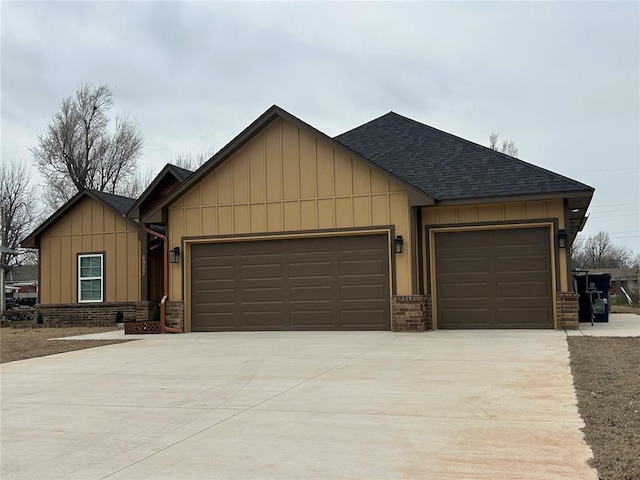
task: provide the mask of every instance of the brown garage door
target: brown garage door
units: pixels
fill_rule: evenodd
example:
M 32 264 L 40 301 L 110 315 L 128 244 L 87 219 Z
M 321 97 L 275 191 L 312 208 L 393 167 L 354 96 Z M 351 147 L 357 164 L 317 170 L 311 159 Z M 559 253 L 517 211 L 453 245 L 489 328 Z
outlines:
M 482 231 L 452 232 L 435 233 L 437 314 L 437 327 L 443 329 L 494 328 L 553 328 L 551 258 L 549 229 L 541 227 Z
M 251 241 L 225 243 L 195 244 L 191 247 L 192 303 L 192 331 L 275 330 L 390 330 L 389 301 L 389 251 L 387 235 L 367 235 Z

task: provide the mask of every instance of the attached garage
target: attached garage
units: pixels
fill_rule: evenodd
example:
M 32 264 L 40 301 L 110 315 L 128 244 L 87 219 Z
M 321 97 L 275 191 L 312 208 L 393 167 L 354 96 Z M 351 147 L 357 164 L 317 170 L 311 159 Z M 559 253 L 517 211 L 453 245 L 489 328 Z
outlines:
M 437 325 L 438 329 L 509 328 L 553 328 L 553 294 L 550 229 L 545 227 L 483 230 L 453 231 L 434 232 L 435 256 L 435 278 Z
M 205 243 L 192 243 L 191 248 L 191 331 L 290 330 L 390 330 L 390 277 L 389 272 L 390 250 L 387 234 L 368 234 L 324 237 L 293 238 Z

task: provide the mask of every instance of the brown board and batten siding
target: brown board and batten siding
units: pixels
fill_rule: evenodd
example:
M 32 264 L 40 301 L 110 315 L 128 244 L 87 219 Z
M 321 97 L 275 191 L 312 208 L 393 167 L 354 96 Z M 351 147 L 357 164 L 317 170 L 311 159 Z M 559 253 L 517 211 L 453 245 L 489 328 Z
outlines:
M 403 235 L 405 242 L 405 254 L 396 256 L 394 270 L 389 272 L 394 279 L 398 294 L 410 294 L 412 286 L 411 271 L 411 235 L 409 225 L 408 193 L 405 188 L 379 173 L 361 161 L 348 155 L 344 150 L 313 134 L 303 127 L 277 117 L 218 166 L 191 187 L 169 207 L 169 231 L 170 247 L 184 245 L 184 273 L 180 264 L 172 265 L 170 271 L 170 298 L 186 300 L 185 322 L 189 330 L 191 298 L 190 247 L 193 243 L 221 241 L 237 235 L 272 234 L 280 236 L 300 232 L 326 232 L 328 237 L 340 230 L 370 229 L 374 227 L 392 227 L 394 235 Z
M 191 331 L 272 330 L 390 330 L 389 293 L 389 244 L 387 234 L 293 238 L 254 241 L 194 244 L 191 248 L 192 304 Z
M 140 260 L 138 228 L 104 204 L 90 197 L 86 197 L 53 224 L 42 234 L 40 242 L 41 258 L 40 274 L 41 278 L 40 302 L 46 304 L 77 303 L 77 255 L 83 253 L 104 253 L 104 302 L 131 302 L 140 300 Z

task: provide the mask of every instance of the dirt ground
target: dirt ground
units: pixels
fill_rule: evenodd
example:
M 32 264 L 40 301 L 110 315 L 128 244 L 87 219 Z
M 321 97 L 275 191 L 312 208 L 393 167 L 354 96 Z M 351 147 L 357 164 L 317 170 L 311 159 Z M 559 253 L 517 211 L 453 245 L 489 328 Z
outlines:
M 610 313 L 632 313 L 640 315 L 640 308 L 636 305 L 620 304 L 616 304 L 612 303 L 610 306 Z
M 612 313 L 635 313 L 636 315 L 640 315 L 640 307 L 639 309 L 637 305 L 621 305 L 611 304 L 609 307 L 609 312 Z
M 576 337 L 568 337 L 572 369 L 580 413 L 585 422 L 585 439 L 595 454 L 591 465 L 597 468 L 601 480 L 640 480 L 640 337 Z
M 0 328 L 0 363 L 4 363 L 14 361 L 95 347 L 126 342 L 132 340 L 63 340 L 57 341 L 48 339 L 116 330 L 118 327 L 75 327 L 71 328 L 22 328 L 18 329 L 8 328 Z

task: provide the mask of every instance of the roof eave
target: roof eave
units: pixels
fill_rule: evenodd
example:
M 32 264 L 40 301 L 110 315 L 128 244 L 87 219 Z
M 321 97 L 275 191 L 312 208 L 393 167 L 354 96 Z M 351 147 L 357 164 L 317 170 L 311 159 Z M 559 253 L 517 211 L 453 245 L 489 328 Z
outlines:
M 547 193 L 531 194 L 504 195 L 481 197 L 473 197 L 457 199 L 447 199 L 439 200 L 435 206 L 450 206 L 465 205 L 483 203 L 499 203 L 521 201 L 530 201 L 556 199 L 587 198 L 591 199 L 595 190 L 592 188 L 580 191 L 548 192 Z

